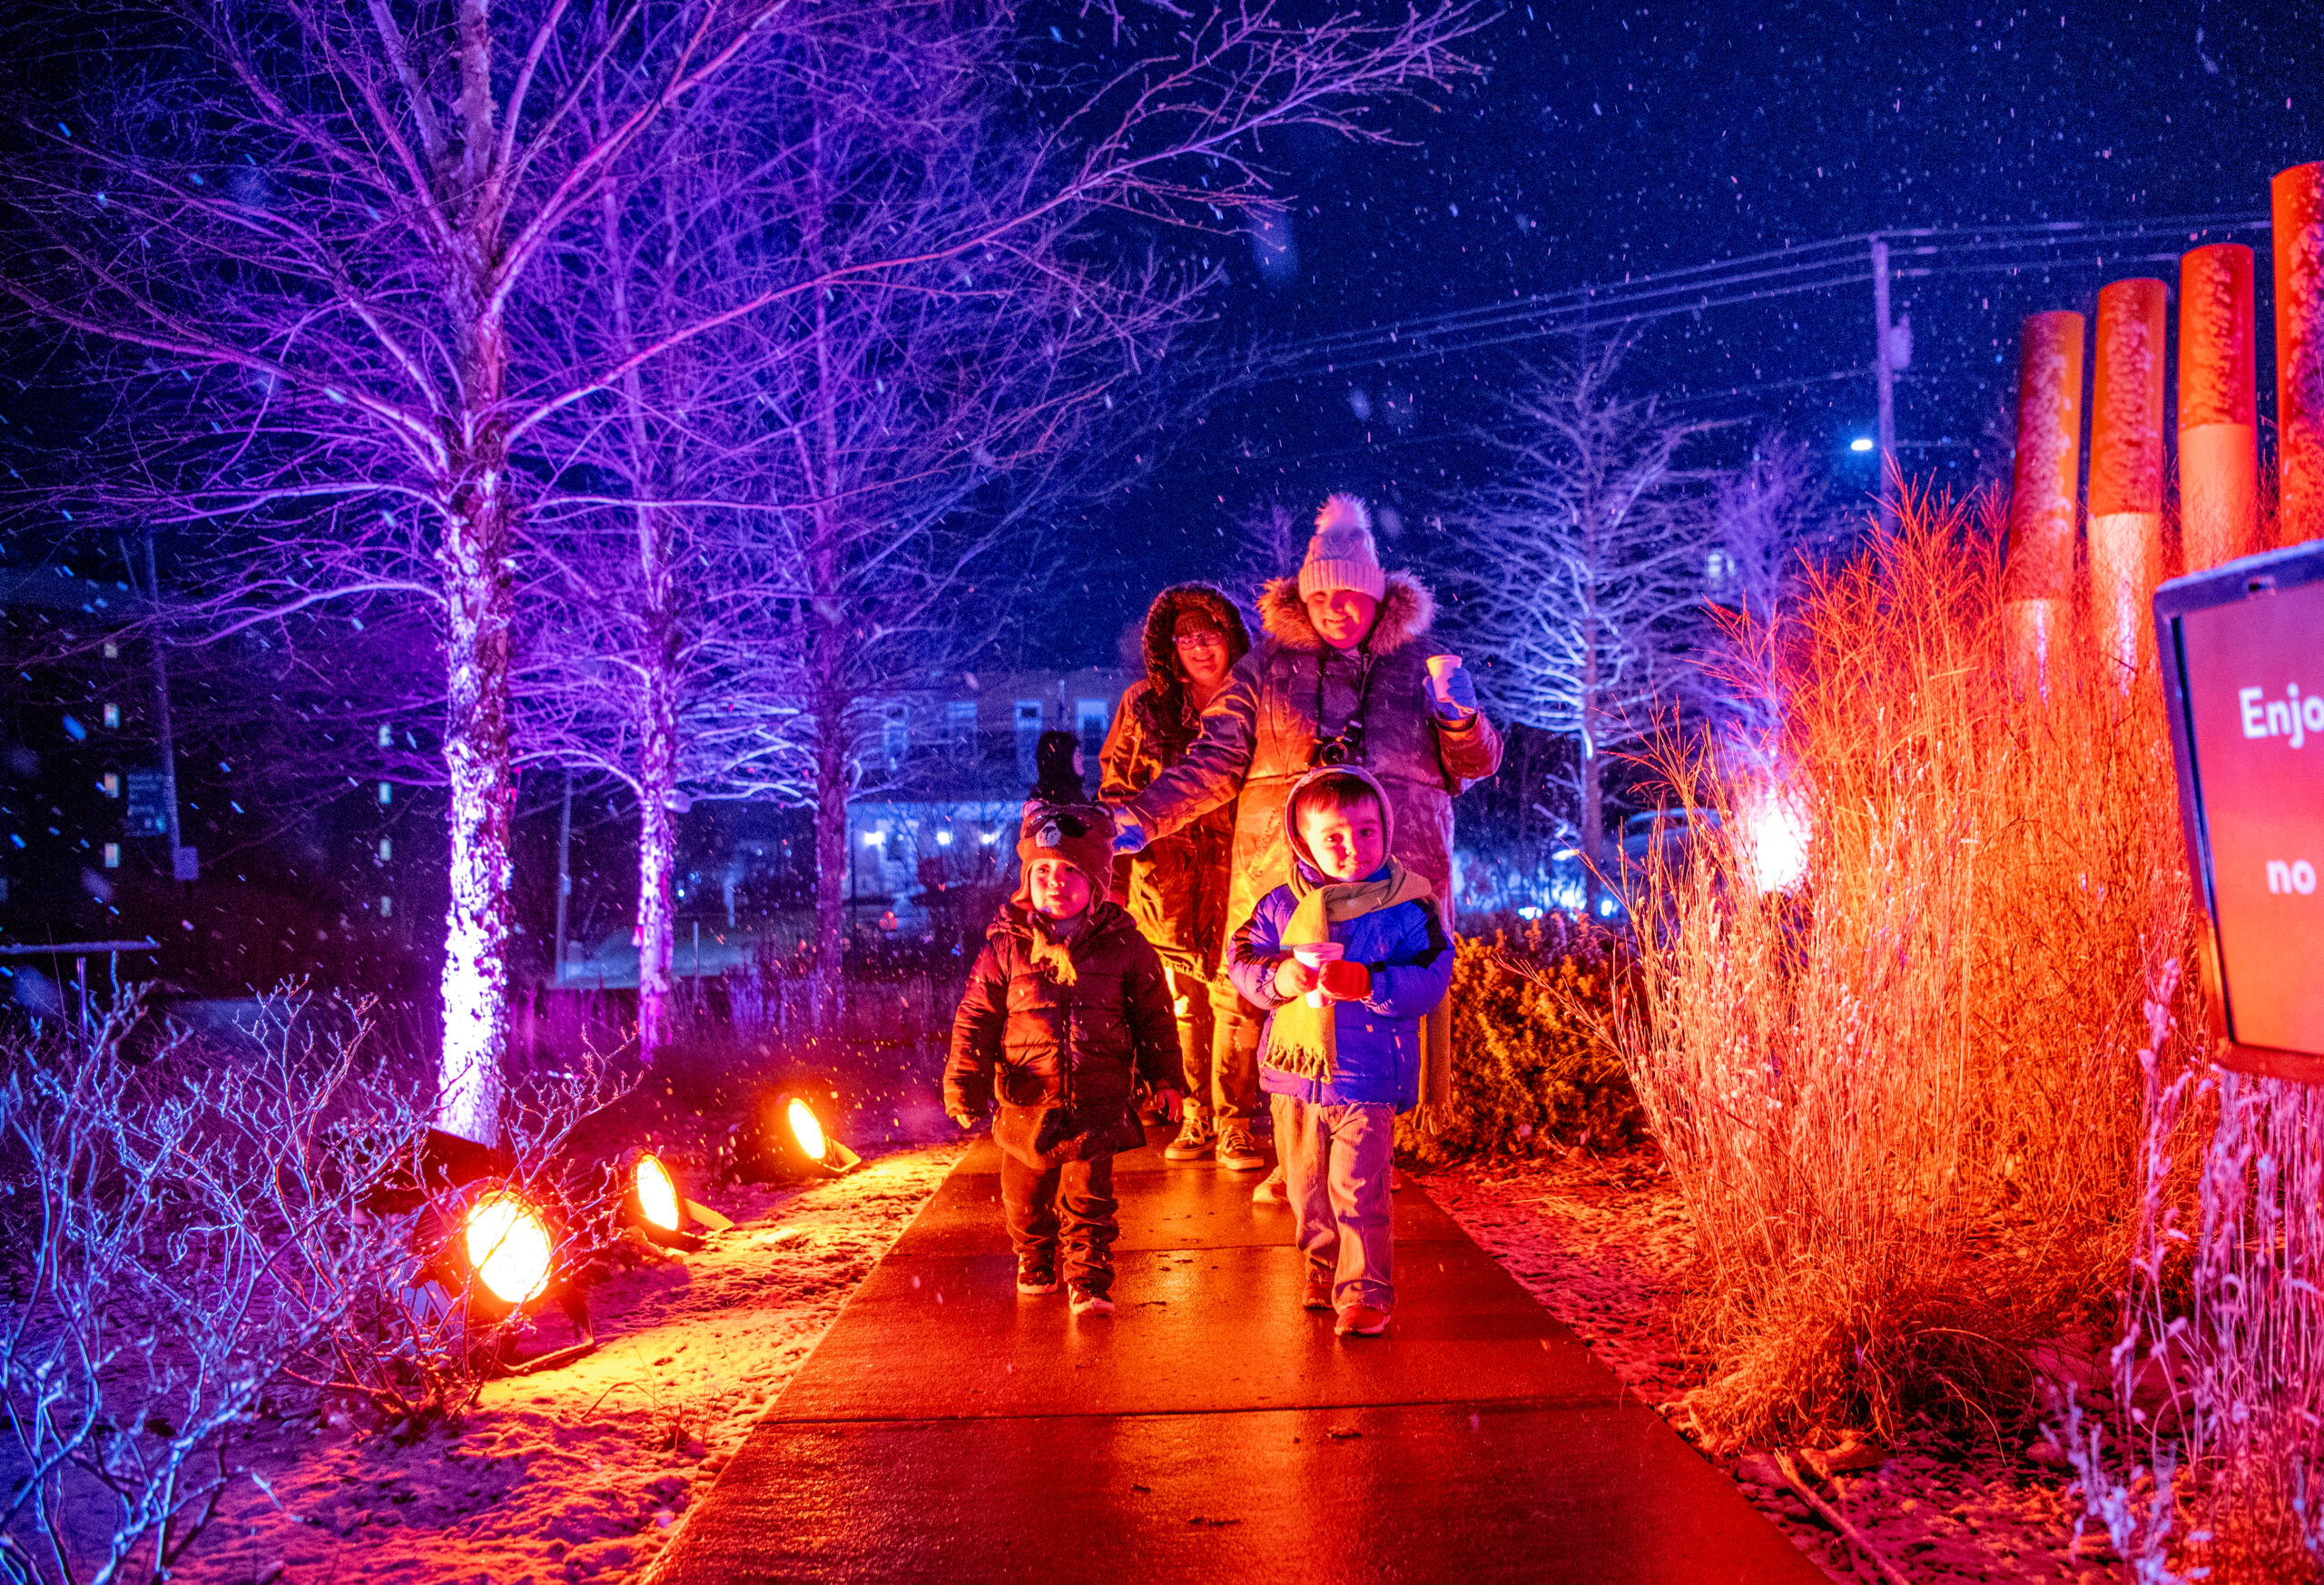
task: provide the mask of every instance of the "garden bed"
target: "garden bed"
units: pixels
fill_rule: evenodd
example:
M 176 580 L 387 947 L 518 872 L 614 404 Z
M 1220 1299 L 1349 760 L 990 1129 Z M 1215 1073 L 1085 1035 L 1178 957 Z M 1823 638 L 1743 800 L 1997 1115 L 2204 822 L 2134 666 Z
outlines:
M 710 1483 L 858 1285 L 949 1172 L 961 1150 L 958 1143 L 898 1149 L 848 1177 L 793 1189 L 737 1185 L 709 1196 L 736 1222 L 694 1255 L 652 1259 L 597 1284 L 592 1295 L 599 1351 L 565 1368 L 489 1383 L 459 1432 L 405 1443 L 328 1415 L 260 1421 L 235 1432 L 223 1452 L 237 1479 L 224 1509 L 172 1578 L 223 1585 L 399 1578 L 418 1585 L 634 1579 L 656 1554 L 678 1516 Z M 544 1343 L 564 1341 L 558 1322 Z
M 2072 1475 L 2046 1445 L 2029 1453 L 1955 1442 L 1931 1432 L 1907 1436 L 1866 1468 L 1821 1476 L 1800 1465 L 1811 1491 L 1866 1539 L 1879 1561 L 1859 1564 L 1849 1543 L 1790 1490 L 1772 1455 L 1709 1448 L 1683 1406 L 1684 1396 L 1703 1381 L 1702 1366 L 1682 1354 L 1672 1320 L 1694 1248 L 1681 1198 L 1650 1151 L 1612 1157 L 1560 1156 L 1516 1163 L 1474 1162 L 1419 1179 L 1436 1201 L 1649 1404 L 1737 1481 L 1744 1494 L 1837 1580 L 1901 1579 L 1921 1585 L 1997 1579 L 2093 1581 L 2119 1578 L 2121 1566 L 2101 1533 L 2073 1541 L 2079 1500 L 2066 1492 Z

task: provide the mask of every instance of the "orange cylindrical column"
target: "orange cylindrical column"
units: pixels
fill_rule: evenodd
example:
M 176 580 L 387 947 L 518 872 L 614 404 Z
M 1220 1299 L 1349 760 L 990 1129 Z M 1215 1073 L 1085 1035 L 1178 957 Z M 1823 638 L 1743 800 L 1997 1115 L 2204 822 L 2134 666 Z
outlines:
M 2114 661 L 2126 680 L 2153 651 L 2149 601 L 2162 576 L 2161 518 L 2164 462 L 2164 368 L 2168 287 L 2159 279 L 2132 279 L 2110 283 L 2099 293 L 2096 320 L 2088 519 L 2088 557 L 2093 628 L 2101 653 Z
M 2191 251 L 2181 257 L 2178 401 L 2181 552 L 2184 572 L 2200 572 L 2257 548 L 2256 365 L 2254 356 L 2253 258 L 2250 248 L 2237 244 L 2215 244 Z
M 2007 556 L 2003 588 L 2010 654 L 2022 679 L 2038 683 L 2047 671 L 2047 658 L 2065 631 L 2071 605 L 2083 376 L 2083 317 L 2076 312 L 2056 311 L 2031 315 L 2024 320 Z
M 2272 181 L 2272 205 L 2280 483 L 2278 543 L 2290 545 L 2324 537 L 2324 162 L 2310 162 L 2282 171 Z

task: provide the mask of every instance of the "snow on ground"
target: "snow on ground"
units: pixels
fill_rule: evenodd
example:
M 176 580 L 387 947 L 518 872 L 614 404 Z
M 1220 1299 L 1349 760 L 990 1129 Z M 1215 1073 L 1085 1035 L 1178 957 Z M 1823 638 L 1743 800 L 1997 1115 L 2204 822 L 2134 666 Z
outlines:
M 1578 1334 L 1644 1402 L 1673 1415 L 1676 1400 L 1701 1381 L 1701 1370 L 1680 1354 L 1672 1315 L 1693 1249 L 1681 1198 L 1650 1156 L 1466 1166 L 1420 1179 L 1429 1194 L 1548 1308 Z M 1868 1541 L 1880 1564 L 1858 1564 L 1850 1547 L 1787 1487 L 1773 1458 L 1766 1452 L 1713 1455 L 1745 1493 L 1836 1580 L 1902 1580 L 1923 1585 L 1998 1579 L 2093 1581 L 2118 1578 L 2120 1567 L 2102 1535 L 2089 1538 L 2070 1556 L 2076 1503 L 2066 1496 L 2067 1473 L 2024 1454 L 1988 1447 L 1964 1451 L 1930 1436 L 1893 1449 L 1878 1466 L 1817 1482 L 1818 1493 Z M 1673 1425 L 1698 1442 L 1690 1422 Z
M 461 1432 L 400 1446 L 391 1438 L 310 1418 L 259 1423 L 226 1449 L 231 1467 L 251 1472 L 173 1579 L 222 1585 L 398 1580 L 415 1585 L 492 1585 L 635 1577 L 658 1551 L 677 1517 L 710 1483 L 855 1289 L 960 1158 L 960 1144 L 907 1149 L 870 1162 L 858 1174 L 800 1189 L 741 1186 L 705 1197 L 737 1222 L 696 1254 L 650 1262 L 601 1282 L 591 1292 L 599 1352 L 565 1368 L 489 1383 Z M 545 1329 L 544 1346 L 564 1341 L 560 1321 Z

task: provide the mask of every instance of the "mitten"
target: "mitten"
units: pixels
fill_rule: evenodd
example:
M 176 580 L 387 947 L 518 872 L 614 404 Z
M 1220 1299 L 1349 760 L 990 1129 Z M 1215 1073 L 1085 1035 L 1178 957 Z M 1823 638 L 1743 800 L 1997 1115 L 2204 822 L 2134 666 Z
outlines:
M 1444 680 L 1443 696 L 1439 695 L 1432 682 L 1424 683 L 1423 687 L 1428 695 L 1431 710 L 1439 720 L 1448 723 L 1465 722 L 1478 712 L 1478 702 L 1473 679 L 1464 667 L 1456 666 L 1451 670 Z
M 1321 987 L 1327 994 L 1340 1000 L 1362 1000 L 1368 997 L 1371 987 L 1371 974 L 1364 963 L 1340 960 L 1322 964 Z

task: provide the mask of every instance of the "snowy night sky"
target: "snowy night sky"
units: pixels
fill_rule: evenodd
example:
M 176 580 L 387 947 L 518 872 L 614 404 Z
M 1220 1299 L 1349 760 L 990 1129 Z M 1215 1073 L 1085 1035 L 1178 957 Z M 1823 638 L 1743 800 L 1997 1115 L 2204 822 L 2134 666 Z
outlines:
M 1927 3 L 1897 6 L 1511 6 L 1474 49 L 1490 76 L 1396 122 L 1406 146 L 1382 150 L 1305 139 L 1285 157 L 1296 268 L 1263 274 L 1249 239 L 1227 239 L 1222 330 L 1285 343 L 1878 230 L 2263 214 L 2275 171 L 2324 154 L 2314 86 L 2324 80 L 2324 19 L 2312 5 L 1984 6 Z M 1272 384 L 1224 408 L 1171 453 L 1148 487 L 1093 534 L 1089 594 L 1111 617 L 1055 635 L 1059 658 L 1103 659 L 1099 645 L 1165 578 L 1220 573 L 1219 532 L 1251 507 L 1275 498 L 1303 512 L 1334 487 L 1372 492 L 1415 528 L 1474 465 L 1467 437 L 1519 360 L 1554 361 L 1574 342 L 1525 332 L 1505 325 L 1495 345 L 1378 369 L 1359 359 Z M 1834 494 L 1862 499 L 1875 469 L 1846 443 L 1874 427 L 1871 291 L 1860 265 L 1857 283 L 1645 325 L 1628 370 L 1631 394 L 1662 393 L 1689 416 L 1735 418 L 1738 445 L 1776 423 L 1831 464 Z M 1897 385 L 1898 432 L 1907 473 L 1966 487 L 2006 466 L 2004 409 L 2021 316 L 2047 308 L 2093 309 L 2098 287 L 2125 274 L 2175 278 L 2185 231 L 2082 249 L 2066 269 L 2007 271 L 2024 251 L 1948 254 L 1945 275 L 1896 282 L 1896 311 L 1914 320 L 1915 359 Z M 2270 337 L 2262 330 L 2262 415 L 2273 388 Z M 2214 230 L 2199 239 L 2258 243 L 2265 232 Z

